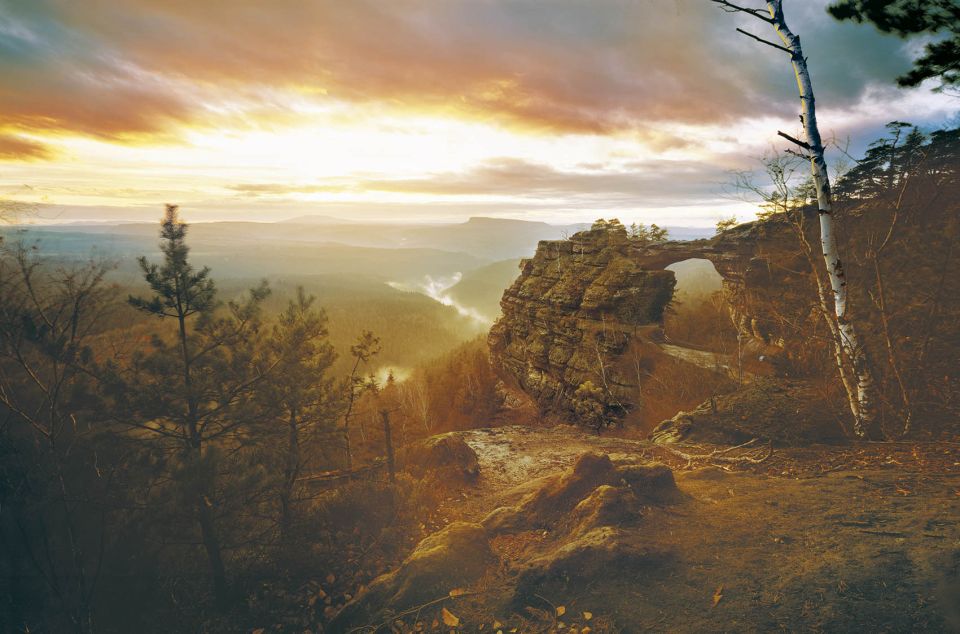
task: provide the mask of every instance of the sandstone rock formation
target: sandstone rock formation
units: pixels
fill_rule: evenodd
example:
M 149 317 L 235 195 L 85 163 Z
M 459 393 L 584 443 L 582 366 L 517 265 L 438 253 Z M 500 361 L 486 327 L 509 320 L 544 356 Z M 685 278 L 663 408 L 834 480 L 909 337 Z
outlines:
M 670 551 L 652 546 L 638 528 L 646 513 L 653 508 L 681 502 L 686 498 L 676 486 L 671 469 L 659 464 L 616 464 L 605 454 L 587 453 L 582 455 L 571 470 L 544 480 L 538 489 L 528 495 L 515 506 L 496 509 L 481 522 L 490 536 L 533 530 L 543 530 L 551 537 L 527 553 L 528 558 L 520 567 L 513 598 L 514 605 L 522 605 L 551 585 L 565 586 L 603 577 L 630 574 L 658 566 L 672 558 Z
M 597 526 L 620 524 L 639 517 L 641 504 L 668 504 L 678 501 L 682 496 L 676 486 L 672 472 L 667 466 L 656 464 L 639 464 L 615 465 L 608 455 L 586 453 L 581 456 L 570 471 L 548 478 L 534 491 L 526 496 L 515 506 L 497 508 L 482 520 L 482 525 L 491 533 L 503 533 L 542 528 L 563 528 L 571 533 L 581 533 Z
M 514 588 L 504 588 L 508 604 L 522 605 L 546 587 L 619 576 L 662 565 L 675 557 L 669 549 L 654 548 L 639 528 L 646 515 L 690 499 L 677 488 L 672 471 L 663 465 L 637 462 L 634 457 L 615 463 L 609 455 L 589 452 L 580 456 L 572 468 L 544 479 L 516 505 L 495 510 L 482 523 L 454 522 L 422 540 L 398 568 L 378 577 L 334 616 L 326 631 L 347 632 L 359 627 L 372 631 L 379 622 L 442 597 L 455 589 L 470 589 L 485 582 L 487 575 L 508 563 L 499 559 L 492 543 L 506 535 L 534 529 L 548 538 L 533 540 L 510 567 L 511 575 L 517 574 Z
M 650 243 L 632 239 L 618 221 L 598 221 L 593 227 L 566 240 L 540 242 L 534 257 L 522 261 L 520 275 L 501 300 L 502 315 L 488 335 L 492 359 L 502 376 L 533 397 L 543 411 L 573 418 L 576 390 L 587 381 L 600 388 L 611 416 L 626 414 L 639 403 L 639 360 L 630 345 L 658 335 L 664 310 L 671 299 L 675 284 L 674 274 L 663 267 L 686 259 L 701 258 L 711 261 L 721 276 L 733 319 L 743 337 L 746 354 L 789 357 L 783 325 L 810 319 L 811 298 L 789 303 L 782 301 L 787 288 L 808 289 L 808 285 L 797 283 L 808 269 L 787 222 L 756 222 L 738 226 L 711 239 Z

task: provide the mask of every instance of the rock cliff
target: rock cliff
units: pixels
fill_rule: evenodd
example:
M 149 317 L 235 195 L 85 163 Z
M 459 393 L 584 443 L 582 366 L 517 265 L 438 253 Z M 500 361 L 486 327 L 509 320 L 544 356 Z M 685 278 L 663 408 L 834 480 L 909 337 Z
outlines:
M 596 222 L 590 230 L 578 233 L 567 240 L 541 241 L 534 256 L 521 262 L 519 276 L 501 299 L 502 315 L 492 328 L 488 339 L 492 358 L 501 375 L 530 395 L 544 411 L 571 418 L 585 392 L 576 393 L 588 381 L 607 415 L 618 416 L 628 412 L 639 403 L 640 374 L 644 364 L 642 343 L 660 339 L 663 313 L 670 300 L 677 280 L 666 265 L 697 257 L 711 261 L 722 278 L 732 317 L 750 354 L 769 356 L 788 355 L 782 324 L 809 317 L 809 298 L 787 305 L 777 300 L 785 288 L 807 288 L 793 280 L 809 271 L 786 222 L 746 223 L 711 239 L 652 243 L 632 239 L 619 221 Z

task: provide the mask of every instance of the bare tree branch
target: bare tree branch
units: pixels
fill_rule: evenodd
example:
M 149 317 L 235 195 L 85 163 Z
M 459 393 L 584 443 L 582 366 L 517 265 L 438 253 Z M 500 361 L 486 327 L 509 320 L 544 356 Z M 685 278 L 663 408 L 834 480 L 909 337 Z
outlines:
M 811 150 L 811 145 L 806 142 L 800 140 L 788 134 L 778 130 L 777 134 L 782 137 L 804 149 Z
M 710 0 L 718 5 L 725 11 L 732 13 L 742 12 L 750 15 L 765 22 L 772 24 L 773 23 L 773 19 L 766 15 L 762 10 L 739 6 L 725 0 Z
M 784 52 L 792 56 L 794 53 L 788 48 L 757 36 L 740 28 L 735 28 L 736 31 L 757 41 Z

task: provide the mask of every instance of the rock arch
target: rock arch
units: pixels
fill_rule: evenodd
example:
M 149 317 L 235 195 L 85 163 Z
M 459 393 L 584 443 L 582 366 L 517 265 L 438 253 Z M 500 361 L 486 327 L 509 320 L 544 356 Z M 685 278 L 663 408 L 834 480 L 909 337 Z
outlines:
M 501 299 L 502 315 L 492 328 L 488 340 L 494 364 L 502 376 L 532 396 L 543 410 L 564 414 L 573 411 L 573 394 L 586 380 L 601 386 L 617 409 L 628 411 L 637 404 L 638 380 L 623 368 L 622 358 L 633 340 L 655 340 L 660 332 L 663 311 L 674 291 L 675 275 L 664 267 L 692 258 L 709 259 L 723 279 L 723 286 L 734 318 L 743 335 L 769 343 L 778 339 L 757 308 L 765 303 L 750 301 L 755 291 L 785 283 L 783 271 L 804 275 L 805 266 L 784 223 L 747 223 L 710 239 L 645 244 L 631 238 L 619 221 L 598 221 L 589 230 L 577 233 L 568 240 L 541 241 L 534 256 L 521 262 L 520 275 Z

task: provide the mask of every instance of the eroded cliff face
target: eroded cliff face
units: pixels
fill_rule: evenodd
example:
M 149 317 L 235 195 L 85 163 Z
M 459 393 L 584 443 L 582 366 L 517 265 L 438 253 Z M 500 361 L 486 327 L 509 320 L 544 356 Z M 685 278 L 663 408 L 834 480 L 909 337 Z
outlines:
M 591 230 L 575 234 L 570 240 L 541 242 L 534 257 L 521 262 L 521 275 L 504 294 L 501 303 L 503 314 L 490 331 L 489 342 L 495 364 L 502 373 L 535 399 L 543 410 L 561 412 L 573 411 L 572 396 L 578 387 L 588 381 L 608 391 L 612 399 L 629 406 L 636 382 L 613 368 L 614 361 L 624 353 L 636 327 L 659 323 L 675 286 L 674 273 L 663 270 L 644 270 L 636 260 L 633 245 L 623 226 L 597 223 Z
M 783 288 L 807 287 L 791 278 L 805 276 L 808 270 L 786 223 L 747 223 L 709 240 L 645 243 L 632 239 L 618 221 L 599 221 L 589 230 L 574 235 L 568 240 L 540 242 L 535 256 L 522 262 L 519 276 L 501 299 L 502 315 L 490 331 L 489 342 L 492 358 L 501 375 L 531 396 L 543 411 L 573 417 L 577 389 L 589 381 L 600 394 L 608 413 L 616 417 L 629 412 L 639 404 L 642 373 L 649 368 L 644 358 L 643 343 L 660 340 L 663 312 L 672 296 L 676 281 L 673 271 L 664 270 L 669 264 L 697 257 L 710 260 L 724 280 L 724 289 L 734 321 L 750 354 L 768 358 L 786 350 L 783 326 L 794 318 L 809 318 L 809 297 L 790 310 L 770 298 L 784 293 Z

